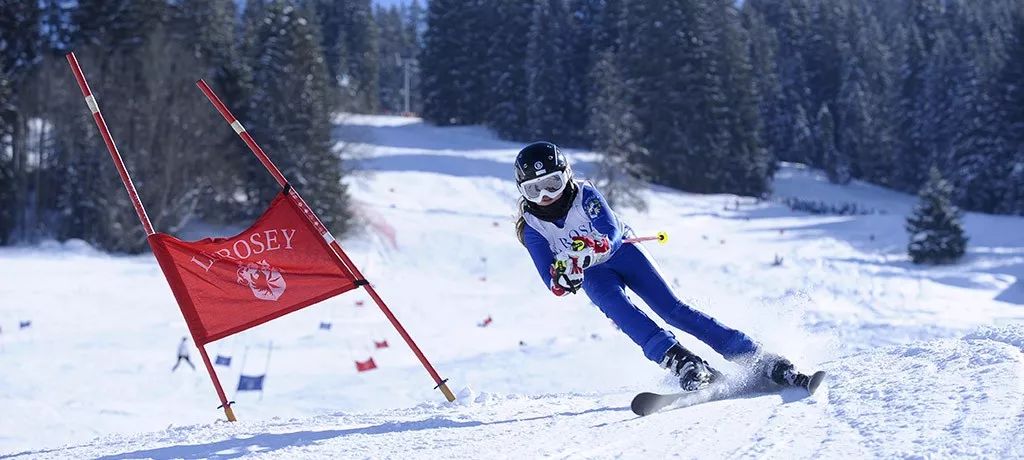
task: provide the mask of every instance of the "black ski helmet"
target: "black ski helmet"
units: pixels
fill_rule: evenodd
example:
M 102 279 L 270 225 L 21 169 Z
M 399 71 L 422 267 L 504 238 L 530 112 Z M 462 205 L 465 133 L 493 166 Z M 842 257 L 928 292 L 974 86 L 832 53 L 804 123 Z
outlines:
M 566 173 L 566 180 L 571 182 L 572 176 L 571 168 L 566 158 L 555 144 L 544 141 L 539 141 L 527 145 L 519 152 L 515 161 L 515 176 L 517 184 L 557 171 L 562 171 Z

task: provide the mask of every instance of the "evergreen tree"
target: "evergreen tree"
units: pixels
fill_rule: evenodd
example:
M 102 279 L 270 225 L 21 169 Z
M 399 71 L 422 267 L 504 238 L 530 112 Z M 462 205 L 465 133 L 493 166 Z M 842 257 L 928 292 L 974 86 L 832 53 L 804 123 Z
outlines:
M 0 160 L 0 245 L 8 244 L 9 233 L 14 225 L 13 218 L 13 210 L 17 203 L 13 185 L 14 183 L 14 174 L 9 161 L 5 159 Z
M 762 94 L 762 103 L 771 104 L 770 108 L 761 110 L 766 114 L 763 122 L 771 137 L 765 140 L 779 160 L 811 163 L 814 151 L 810 120 L 816 112 L 817 106 L 812 106 L 804 55 L 807 51 L 808 35 L 811 19 L 811 7 L 808 0 L 749 0 L 744 2 L 744 8 L 758 13 L 767 27 L 775 31 L 774 52 L 776 73 L 759 74 L 759 78 L 777 78 L 779 87 L 777 92 L 770 85 L 775 85 L 769 80 L 760 86 L 772 89 Z
M 756 91 L 759 96 L 759 114 L 761 122 L 761 130 L 759 137 L 766 151 L 772 156 L 771 163 L 774 164 L 778 159 L 779 152 L 783 152 L 791 141 L 786 137 L 791 127 L 786 125 L 788 121 L 787 114 L 782 113 L 784 105 L 783 90 L 779 75 L 777 63 L 778 42 L 774 30 L 768 27 L 761 12 L 753 8 L 747 7 L 743 9 L 743 23 L 749 37 L 749 53 Z
M 816 112 L 824 105 L 834 106 L 841 83 L 841 66 L 850 50 L 842 33 L 844 22 L 850 20 L 849 13 L 845 7 L 847 0 L 817 0 L 812 6 L 808 35 L 803 54 L 809 100 L 807 106 Z
M 527 51 L 530 35 L 524 32 L 530 29 L 534 2 L 522 1 L 511 2 L 499 1 L 495 6 L 497 16 L 505 19 L 498 22 L 492 33 L 492 38 L 486 59 L 491 63 L 489 80 L 493 86 L 492 91 L 492 106 L 486 115 L 486 122 L 489 127 L 495 130 L 500 137 L 508 139 L 525 139 L 529 137 L 526 114 L 528 86 L 526 67 Z
M 413 0 L 403 11 L 403 19 L 404 35 L 409 41 L 406 53 L 410 61 L 410 92 L 408 96 L 410 101 L 410 110 L 414 113 L 422 113 L 423 107 L 420 88 L 422 79 L 419 61 L 423 46 L 422 39 L 425 26 L 425 13 L 418 0 Z
M 587 112 L 588 102 L 593 96 L 594 84 L 590 79 L 598 37 L 598 28 L 601 20 L 603 0 L 569 0 L 568 9 L 568 22 L 567 45 L 562 59 L 567 70 L 567 94 L 565 116 L 567 135 L 566 142 L 572 145 L 588 146 L 590 142 L 586 136 L 588 119 Z
M 27 162 L 25 147 L 27 131 L 26 126 L 27 120 L 18 99 L 23 83 L 38 62 L 41 53 L 40 46 L 39 26 L 41 19 L 41 9 L 32 2 L 5 2 L 0 8 L 0 244 L 6 243 L 11 232 L 20 217 L 20 205 L 27 192 L 24 178 Z
M 483 123 L 487 113 L 493 105 L 493 83 L 489 78 L 496 63 L 487 58 L 492 42 L 492 34 L 498 23 L 505 19 L 496 15 L 497 4 L 504 0 L 466 0 L 463 7 L 468 27 L 463 31 L 463 49 L 461 58 L 465 61 L 464 67 L 468 70 L 461 95 L 463 101 L 460 105 L 466 109 L 462 117 L 466 123 L 475 124 Z
M 898 151 L 898 164 L 902 165 L 896 185 L 905 190 L 915 190 L 923 180 L 924 172 L 922 165 L 930 164 L 931 156 L 925 136 L 930 134 L 929 127 L 925 122 L 933 111 L 928 106 L 929 102 L 924 95 L 926 91 L 926 81 L 930 75 L 936 76 L 928 70 L 935 41 L 935 33 L 942 30 L 938 26 L 941 6 L 939 0 L 921 0 L 906 3 L 907 9 L 903 14 L 906 24 L 900 34 L 906 38 L 900 58 L 900 72 L 899 109 L 897 121 L 897 137 L 903 141 Z M 932 99 L 929 103 L 936 104 L 936 100 Z
M 72 40 L 75 47 L 102 47 L 108 50 L 130 50 L 143 45 L 146 37 L 157 25 L 166 20 L 167 4 L 162 0 L 78 0 L 78 6 L 72 14 L 72 20 L 75 25 Z
M 994 130 L 1001 128 L 1001 121 L 990 95 L 991 89 L 986 78 L 979 75 L 980 69 L 969 61 L 964 70 L 965 78 L 957 83 L 950 101 L 950 110 L 946 117 L 952 121 L 948 127 L 949 147 L 944 153 L 948 156 L 945 162 L 951 171 L 951 182 L 955 193 L 953 197 L 954 202 L 966 208 L 983 212 L 995 212 L 1004 204 L 1004 198 L 1008 191 L 1005 181 L 1009 174 L 1013 156 L 1001 135 Z
M 826 173 L 831 183 L 846 184 L 851 180 L 849 161 L 844 152 L 839 151 L 836 147 L 835 136 L 835 125 L 833 117 L 827 105 L 823 105 L 817 117 L 816 145 Z
M 709 192 L 719 163 L 710 147 L 718 139 L 718 145 L 724 145 L 723 127 L 719 124 L 721 113 L 705 120 L 711 102 L 724 100 L 713 74 L 707 73 L 707 55 L 702 52 L 705 27 L 698 27 L 700 3 L 687 3 L 681 7 L 651 2 L 630 3 L 622 29 L 622 44 L 620 50 L 623 74 L 630 87 L 630 98 L 640 125 L 645 129 L 642 136 L 644 146 L 651 152 L 650 161 L 646 166 L 654 182 L 696 192 Z
M 489 85 L 487 68 L 484 58 L 489 42 L 486 37 L 490 30 L 485 20 L 492 16 L 483 0 L 468 2 L 449 0 L 429 1 L 427 16 L 427 27 L 423 39 L 423 49 L 420 61 L 422 80 L 423 118 L 438 125 L 473 124 L 483 120 L 487 107 Z
M 354 78 L 349 71 L 350 62 L 352 58 L 346 44 L 345 33 L 346 10 L 349 6 L 349 2 L 345 1 L 325 0 L 312 0 L 318 22 L 319 29 L 320 43 L 328 76 L 331 100 L 334 108 L 349 110 L 354 110 L 355 87 Z M 245 12 L 247 28 L 257 27 L 264 16 L 264 0 L 254 2 L 248 1 Z M 257 46 L 250 42 L 249 47 Z M 246 36 L 253 37 L 251 33 Z
M 378 6 L 375 10 L 374 17 L 380 34 L 379 47 L 380 56 L 379 75 L 379 100 L 380 108 L 386 113 L 399 113 L 404 110 L 405 60 L 408 59 L 409 46 L 408 39 L 399 9 L 395 6 L 385 8 Z
M 844 157 L 849 159 L 851 176 L 861 177 L 878 182 L 885 183 L 887 172 L 885 168 L 888 158 L 884 157 L 878 142 L 873 142 L 873 137 L 878 134 L 873 130 L 879 128 L 873 121 L 869 105 L 869 97 L 864 88 L 863 76 L 859 68 L 854 63 L 847 71 L 837 100 L 838 112 L 836 117 L 839 127 L 837 134 L 837 148 L 842 151 Z M 833 174 L 833 169 L 826 166 L 826 170 Z
M 893 71 L 891 65 L 892 55 L 882 38 L 881 26 L 868 10 L 854 6 L 849 11 L 844 33 L 849 50 L 842 66 L 842 81 L 837 98 L 836 111 L 833 115 L 836 122 L 837 147 L 849 161 L 851 176 L 890 186 L 895 178 L 894 170 L 896 166 L 893 162 L 896 144 L 891 120 L 893 115 L 894 99 Z
M 565 61 L 569 28 L 568 19 L 563 0 L 535 0 L 527 50 L 526 69 L 528 87 L 527 98 L 527 120 L 528 132 L 532 139 L 540 139 L 563 144 L 571 141 L 572 135 L 568 120 L 570 70 Z
M 1005 197 L 997 210 L 1006 213 L 1024 214 L 1024 83 L 1024 26 L 1024 8 L 1019 8 L 1013 15 L 1006 48 L 1006 58 L 1002 67 L 997 73 L 993 83 L 992 94 L 993 115 L 997 121 L 992 128 L 991 133 L 998 144 L 1003 150 L 1003 160 L 1009 176 L 995 185 L 1005 191 Z
M 644 145 L 651 153 L 647 168 L 655 182 L 690 191 L 707 193 L 727 191 L 758 195 L 767 190 L 767 176 L 770 172 L 769 157 L 758 144 L 757 99 L 746 54 L 747 44 L 738 30 L 738 17 L 731 2 L 718 2 L 692 2 L 668 5 L 657 3 L 630 4 L 623 29 L 621 53 L 625 78 L 629 84 L 631 102 L 643 130 Z
M 908 253 L 914 263 L 953 263 L 964 255 L 968 239 L 965 235 L 961 222 L 961 213 L 951 202 L 952 188 L 942 177 L 937 168 L 933 167 L 930 172 L 930 178 L 919 193 L 919 202 L 915 207 L 912 215 L 908 217 L 906 227 L 910 237 Z
M 248 57 L 253 67 L 253 85 L 252 106 L 262 109 L 253 113 L 249 129 L 296 189 L 304 196 L 327 226 L 339 234 L 349 229 L 349 200 L 346 188 L 340 181 L 341 166 L 339 157 L 331 151 L 330 106 L 324 95 L 328 92 L 327 73 L 317 28 L 290 2 L 277 0 L 264 6 L 264 18 L 252 32 L 254 47 L 248 50 Z M 271 177 L 254 160 L 250 165 L 250 197 L 264 206 L 279 190 Z
M 713 66 L 722 76 L 722 85 L 727 111 L 722 122 L 727 130 L 728 140 L 723 155 L 724 163 L 720 167 L 725 173 L 720 187 L 737 194 L 752 196 L 760 196 L 768 191 L 770 179 L 774 171 L 774 159 L 763 147 L 759 135 L 762 131 L 759 109 L 759 100 L 754 80 L 753 69 L 748 52 L 750 48 L 748 35 L 741 25 L 739 13 L 730 1 L 712 2 L 708 35 L 712 44 L 710 48 L 714 61 Z
M 639 210 L 646 210 L 646 204 L 641 193 L 646 188 L 642 179 L 646 177 L 643 167 L 649 162 L 647 149 L 642 146 L 638 138 L 642 130 L 629 104 L 625 84 L 616 65 L 614 55 L 611 51 L 604 51 L 592 70 L 591 80 L 595 82 L 596 90 L 589 109 L 588 135 L 592 140 L 595 151 L 602 154 L 594 179 L 609 203 L 614 207 L 632 207 Z
M 247 104 L 251 87 L 251 70 L 244 59 L 236 24 L 237 12 L 234 0 L 182 0 L 171 4 L 170 34 L 172 40 L 195 60 L 196 70 L 215 90 L 240 120 L 249 120 L 250 110 Z M 245 189 L 245 155 L 226 155 L 218 159 L 219 167 L 209 171 L 210 176 L 202 197 L 198 200 L 197 213 L 208 222 L 232 222 L 247 212 L 241 211 L 249 204 L 236 201 L 237 192 Z M 210 152 L 232 151 L 237 145 L 237 137 L 233 131 L 218 127 L 219 117 L 213 110 L 196 107 L 191 109 L 192 117 L 199 121 L 190 139 L 193 151 Z M 192 107 L 196 101 L 183 97 L 174 110 Z M 174 74 L 185 78 L 184 71 L 175 70 Z M 251 8 L 258 9 L 254 1 Z
M 371 0 L 352 0 L 348 9 L 344 24 L 345 29 L 346 49 L 349 53 L 348 71 L 354 78 L 355 110 L 367 113 L 373 113 L 378 110 L 379 80 L 379 57 L 378 47 L 379 33 L 373 20 Z
M 210 152 L 189 142 L 183 131 L 203 140 L 213 127 L 213 115 L 194 98 L 194 75 L 183 74 L 182 70 L 198 68 L 195 57 L 174 41 L 168 27 L 171 9 L 168 3 L 158 0 L 104 2 L 93 0 L 82 0 L 72 14 L 71 46 L 82 63 L 103 76 L 90 82 L 91 88 L 103 105 L 106 122 L 120 149 L 154 227 L 169 232 L 177 231 L 194 212 L 204 177 L 197 173 Z M 60 122 L 70 124 L 58 127 L 59 157 L 64 167 L 57 169 L 55 181 L 60 187 L 56 200 L 63 215 L 56 235 L 59 239 L 80 238 L 97 247 L 116 252 L 138 252 L 146 249 L 146 237 L 109 157 L 98 153 L 106 150 L 88 112 L 78 111 Z M 66 107 L 79 106 L 80 96 L 69 92 Z M 185 150 L 194 154 L 182 155 Z
M 337 108 L 358 112 L 371 113 L 378 110 L 379 87 L 378 32 L 374 18 L 370 0 L 314 0 L 313 11 L 306 15 L 318 18 L 320 42 L 333 90 L 338 92 Z
M 596 6 L 596 16 L 593 22 L 595 30 L 593 32 L 593 52 L 595 61 L 600 58 L 601 53 L 608 51 L 618 53 L 620 45 L 624 18 L 626 10 L 625 0 L 600 0 Z

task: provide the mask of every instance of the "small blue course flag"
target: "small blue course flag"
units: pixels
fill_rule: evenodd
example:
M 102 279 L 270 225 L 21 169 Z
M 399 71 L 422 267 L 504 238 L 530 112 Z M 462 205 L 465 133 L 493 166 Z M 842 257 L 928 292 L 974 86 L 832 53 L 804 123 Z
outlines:
M 266 375 L 252 376 L 240 375 L 240 379 L 238 384 L 237 391 L 263 391 L 263 383 L 265 376 Z

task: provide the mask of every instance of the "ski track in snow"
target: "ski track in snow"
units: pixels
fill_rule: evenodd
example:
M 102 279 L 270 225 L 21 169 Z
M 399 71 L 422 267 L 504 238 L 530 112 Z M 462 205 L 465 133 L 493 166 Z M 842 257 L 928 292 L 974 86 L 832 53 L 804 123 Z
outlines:
M 775 195 L 836 203 L 854 202 L 883 213 L 863 216 L 818 216 L 794 212 L 779 204 L 725 195 L 693 195 L 651 186 L 648 213 L 621 212 L 638 234 L 669 231 L 671 242 L 648 247 L 682 298 L 792 359 L 803 369 L 824 369 L 831 375 L 816 395 L 754 393 L 635 417 L 628 403 L 638 391 L 672 391 L 669 380 L 583 296 L 556 299 L 546 292 L 510 229 L 516 189 L 508 177 L 519 144 L 500 140 L 479 127 L 438 128 L 402 117 L 350 116 L 338 118 L 336 133 L 366 172 L 347 181 L 367 228 L 342 244 L 461 398 L 447 405 L 403 343 L 364 294 L 351 292 L 208 346 L 209 354 L 233 355 L 233 368 L 217 368 L 240 422 L 210 422 L 222 416 L 204 370 L 169 372 L 185 324 L 151 255 L 110 256 L 75 241 L 0 250 L 0 454 L 0 458 L 510 458 L 514 457 L 741 458 L 1007 458 L 1024 456 L 1024 280 L 1024 218 L 966 214 L 970 251 L 962 264 L 946 267 L 915 267 L 906 259 L 903 220 L 915 198 L 866 184 L 830 185 L 819 172 L 786 163 L 776 176 Z M 232 392 L 242 366 L 246 374 L 268 373 L 263 396 Z M 693 339 L 677 332 L 682 342 L 728 372 L 736 368 Z M 589 152 L 568 151 L 584 173 L 596 157 Z M 357 374 L 352 362 L 372 356 L 381 368 Z M 266 342 L 273 339 L 273 362 L 265 368 Z M 189 235 L 208 235 L 212 228 L 197 223 Z M 372 340 L 388 339 L 390 349 L 373 350 Z M 316 329 L 321 320 L 334 323 L 331 332 Z

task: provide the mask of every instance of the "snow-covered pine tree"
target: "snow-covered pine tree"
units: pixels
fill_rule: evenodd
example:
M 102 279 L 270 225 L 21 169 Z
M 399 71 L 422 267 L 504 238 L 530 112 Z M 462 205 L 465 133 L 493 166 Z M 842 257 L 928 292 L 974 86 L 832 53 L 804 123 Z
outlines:
M 811 7 L 808 0 L 746 0 L 742 8 L 756 11 L 763 20 L 768 33 L 774 34 L 774 40 L 752 37 L 753 43 L 774 41 L 774 61 L 775 73 L 757 73 L 758 80 L 767 82 L 760 84 L 760 88 L 770 90 L 761 93 L 762 104 L 771 104 L 766 108 L 762 108 L 763 120 L 770 137 L 764 140 L 779 160 L 810 163 L 813 152 L 813 139 L 810 119 L 815 113 L 809 111 L 811 107 L 807 81 L 808 77 L 804 55 L 809 38 Z M 771 79 L 778 79 L 777 92 L 772 86 Z
M 567 14 L 563 0 L 535 0 L 527 47 L 526 70 L 528 87 L 527 98 L 527 120 L 528 132 L 532 139 L 544 139 L 558 144 L 568 142 L 570 135 L 566 112 L 569 104 L 568 78 L 570 71 L 565 60 L 567 50 L 569 26 Z
M 567 47 L 564 58 L 565 64 L 568 69 L 567 94 L 565 117 L 568 145 L 589 146 L 590 142 L 586 134 L 588 121 L 588 101 L 593 97 L 594 85 L 590 78 L 596 55 L 594 51 L 596 41 L 599 37 L 599 28 L 604 0 L 568 0 L 568 22 Z
M 866 7 L 854 5 L 848 11 L 848 17 L 843 23 L 849 51 L 842 66 L 842 80 L 835 109 L 837 147 L 849 159 L 851 176 L 890 186 L 895 175 L 894 169 L 895 141 L 893 135 L 893 124 L 889 120 L 893 117 L 894 73 L 890 64 L 892 56 L 888 46 L 882 39 L 881 26 Z
M 806 72 L 808 96 L 808 107 L 818 110 L 825 104 L 833 108 L 841 84 L 842 64 L 850 52 L 842 31 L 844 22 L 848 20 L 847 4 L 852 3 L 845 0 L 818 0 L 811 3 L 810 18 L 803 55 Z M 824 160 L 819 157 L 818 161 Z
M 315 0 L 312 7 L 318 19 L 320 42 L 325 58 L 332 89 L 340 93 L 337 108 L 359 112 L 372 113 L 378 109 L 379 74 L 378 31 L 373 16 L 370 0 Z M 307 16 L 315 16 L 311 13 Z
M 815 135 L 816 144 L 821 162 L 830 181 L 837 184 L 847 184 L 851 180 L 849 160 L 845 153 L 836 148 L 835 125 L 834 118 L 826 105 L 822 105 L 818 113 Z
M 203 178 L 196 174 L 206 151 L 183 155 L 188 137 L 179 135 L 197 120 L 183 104 L 201 107 L 201 100 L 189 98 L 191 102 L 178 102 L 194 84 L 194 79 L 170 68 L 195 68 L 196 59 L 170 38 L 168 23 L 170 6 L 161 0 L 127 1 L 81 0 L 70 16 L 73 24 L 70 47 L 79 50 L 78 57 L 85 67 L 104 73 L 108 77 L 91 80 L 91 88 L 100 100 L 106 122 L 120 149 L 143 202 L 148 205 L 154 228 L 174 232 L 192 214 Z M 63 215 L 56 235 L 58 239 L 79 238 L 107 251 L 138 252 L 147 248 L 144 234 L 110 158 L 95 154 L 106 150 L 87 111 L 77 110 L 56 122 L 62 167 L 59 171 L 57 205 Z M 67 107 L 80 104 L 80 95 L 69 91 Z M 191 132 L 197 137 L 207 138 L 202 132 Z M 165 111 L 152 109 L 165 104 Z
M 1008 191 L 1006 181 L 1011 166 L 1012 156 L 1001 135 L 993 130 L 1001 128 L 1003 121 L 997 115 L 986 79 L 975 64 L 969 60 L 962 72 L 966 77 L 957 82 L 951 102 L 950 121 L 948 129 L 951 133 L 947 162 L 950 166 L 950 180 L 954 188 L 953 201 L 967 209 L 988 213 L 995 212 L 1004 202 L 1004 196 Z
M 378 99 L 380 109 L 386 113 L 401 113 L 404 108 L 405 59 L 408 58 L 408 39 L 406 35 L 401 13 L 398 7 L 394 5 L 387 7 L 377 5 L 374 10 L 374 19 L 380 32 L 378 44 L 380 57 L 379 64 L 379 90 Z
M 929 164 L 931 154 L 925 138 L 930 134 L 925 122 L 931 114 L 928 105 L 937 103 L 925 97 L 927 80 L 937 75 L 930 74 L 928 68 L 932 55 L 936 33 L 942 29 L 939 25 L 941 5 L 941 0 L 920 0 L 907 3 L 903 18 L 905 24 L 900 26 L 905 29 L 902 35 L 905 39 L 901 49 L 902 55 L 897 57 L 898 62 L 900 87 L 898 100 L 899 108 L 897 120 L 897 138 L 902 141 L 898 151 L 899 178 L 894 183 L 898 188 L 909 191 L 917 189 L 923 181 L 925 173 L 921 165 Z
M 463 48 L 459 59 L 463 60 L 463 66 L 466 70 L 466 78 L 460 94 L 463 100 L 459 105 L 465 109 L 462 117 L 467 124 L 478 124 L 484 122 L 486 114 L 493 105 L 492 83 L 488 78 L 495 63 L 489 61 L 487 57 L 492 41 L 492 32 L 498 23 L 504 19 L 496 15 L 496 4 L 505 0 L 463 0 L 462 8 L 465 19 L 462 34 Z
M 709 14 L 710 29 L 707 33 L 713 44 L 710 48 L 715 61 L 714 67 L 721 75 L 725 103 L 729 110 L 725 113 L 724 124 L 727 131 L 728 142 L 722 155 L 725 162 L 721 169 L 725 172 L 721 188 L 740 195 L 759 196 L 768 192 L 770 179 L 774 169 L 773 157 L 763 148 L 759 134 L 762 130 L 759 114 L 759 103 L 749 51 L 750 47 L 750 38 L 742 26 L 740 15 L 733 2 L 719 0 L 711 3 Z
M 968 241 L 961 223 L 961 211 L 951 202 L 952 188 L 943 178 L 937 168 L 932 167 L 929 174 L 929 179 L 919 193 L 919 201 L 912 213 L 907 219 L 906 228 L 909 235 L 908 253 L 914 263 L 931 263 L 938 264 L 955 262 L 964 255 Z
M 327 98 L 327 74 L 317 29 L 306 15 L 313 13 L 312 8 L 302 12 L 290 2 L 280 0 L 265 5 L 264 17 L 253 30 L 252 45 L 247 54 L 253 70 L 252 106 L 261 108 L 246 125 L 295 188 L 303 195 L 325 223 L 339 236 L 348 229 L 350 211 L 348 193 L 341 181 L 342 164 L 338 156 L 331 148 L 330 104 Z M 249 175 L 250 197 L 256 199 L 255 209 L 261 209 L 280 190 L 256 160 L 252 158 Z
M 27 161 L 26 143 L 26 117 L 18 101 L 21 85 L 38 62 L 38 57 L 41 52 L 39 26 L 42 12 L 35 2 L 5 2 L 0 8 L 0 48 L 0 244 L 5 244 L 20 215 L 23 204 L 19 198 L 27 194 L 27 183 L 24 179 Z
M 776 54 L 778 50 L 778 41 L 775 31 L 767 26 L 762 13 L 755 8 L 745 7 L 742 11 L 744 27 L 748 35 L 749 52 L 754 81 L 759 99 L 759 110 L 761 131 L 759 137 L 764 148 L 772 157 L 770 161 L 773 167 L 778 159 L 777 155 L 787 148 L 788 140 L 786 136 L 790 127 L 786 125 L 783 109 L 783 90 L 779 77 Z
M 489 79 L 492 86 L 492 105 L 486 114 L 486 123 L 490 128 L 495 130 L 500 137 L 508 139 L 529 139 L 526 114 L 527 100 L 522 96 L 528 93 L 528 85 L 525 66 L 529 36 L 525 31 L 529 30 L 532 18 L 532 10 L 534 3 L 529 1 L 499 1 L 495 6 L 497 16 L 502 18 L 491 32 L 492 38 L 486 59 L 491 63 Z
M 170 18 L 168 26 L 170 38 L 190 56 L 196 67 L 196 71 L 172 72 L 190 80 L 199 75 L 212 86 L 240 120 L 248 120 L 250 111 L 247 105 L 251 84 L 250 68 L 242 57 L 244 45 L 240 42 L 240 32 L 236 26 L 237 11 L 234 0 L 183 0 L 170 4 Z M 242 155 L 224 155 L 218 157 L 219 168 L 205 168 L 203 195 L 198 201 L 196 213 L 209 223 L 237 221 L 240 208 L 247 204 L 238 202 L 238 190 L 244 190 L 246 157 Z M 197 124 L 189 128 L 189 152 L 202 152 L 207 155 L 216 152 L 234 151 L 239 138 L 232 130 L 223 128 L 220 117 L 205 100 L 183 96 L 170 110 L 179 110 L 192 114 L 188 118 Z M 252 8 L 259 9 L 253 2 Z
M 621 55 L 622 73 L 629 83 L 631 103 L 644 132 L 641 138 L 645 147 L 651 152 L 648 168 L 653 182 L 694 192 L 719 191 L 722 183 L 725 150 L 728 140 L 722 77 L 712 65 L 709 19 L 704 15 L 709 7 L 700 2 L 687 2 L 677 5 L 658 2 L 643 2 L 630 5 L 623 22 Z
M 414 113 L 422 113 L 423 104 L 420 90 L 422 77 L 419 62 L 423 46 L 422 39 L 425 26 L 425 11 L 418 0 L 413 0 L 407 5 L 402 8 L 404 34 L 409 40 L 408 56 L 414 59 L 411 69 L 410 86 L 410 110 Z
M 427 26 L 423 39 L 423 48 L 420 61 L 422 79 L 423 116 L 426 120 L 439 125 L 468 124 L 480 122 L 483 118 L 483 113 L 476 113 L 477 108 L 486 107 L 479 100 L 484 98 L 489 87 L 479 83 L 487 77 L 482 57 L 486 55 L 487 40 L 471 43 L 473 38 L 491 32 L 481 21 L 481 0 L 475 0 L 469 4 L 460 0 L 432 0 L 428 3 Z
M 649 162 L 646 156 L 650 154 L 640 143 L 638 137 L 642 131 L 628 101 L 625 84 L 618 70 L 613 52 L 609 50 L 601 54 L 591 73 L 590 79 L 595 83 L 596 94 L 592 97 L 589 112 L 588 136 L 592 139 L 594 150 L 602 155 L 593 178 L 612 207 L 630 207 L 640 210 L 646 210 L 646 203 L 641 192 L 647 188 L 642 179 L 645 175 L 642 168 Z
M 1006 47 L 1006 59 L 1001 69 L 997 72 L 992 89 L 993 105 L 997 122 L 991 131 L 1004 150 L 1002 159 L 1009 174 L 998 186 L 1005 191 L 1004 199 L 998 205 L 998 212 L 1024 214 L 1024 83 L 1024 17 L 1024 8 L 1019 8 L 1012 16 L 1010 30 Z

